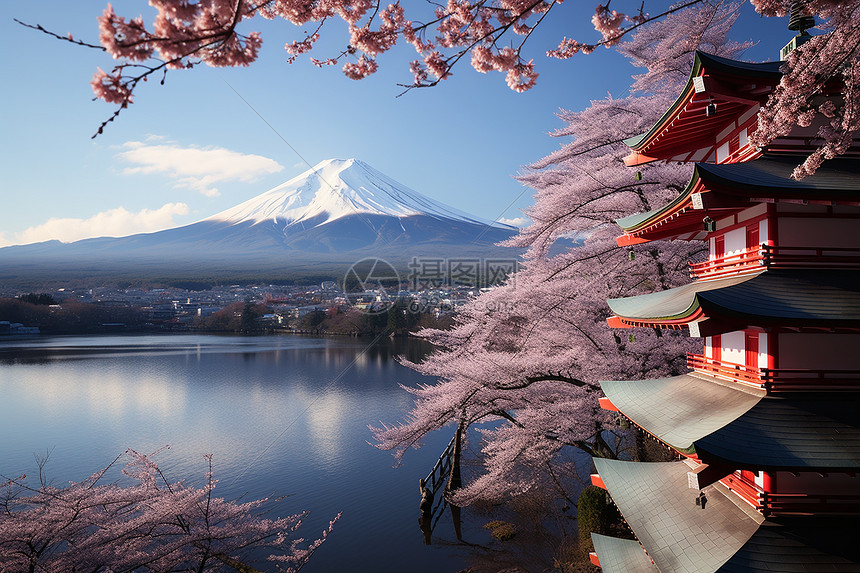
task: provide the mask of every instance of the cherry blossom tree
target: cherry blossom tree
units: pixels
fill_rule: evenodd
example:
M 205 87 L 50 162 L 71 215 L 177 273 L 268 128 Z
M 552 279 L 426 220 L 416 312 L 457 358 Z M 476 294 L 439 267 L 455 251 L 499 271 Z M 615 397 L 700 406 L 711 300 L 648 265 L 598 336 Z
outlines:
M 218 67 L 251 65 L 258 57 L 263 40 L 259 32 L 245 30 L 253 18 L 279 19 L 307 30 L 284 46 L 290 63 L 305 55 L 318 67 L 340 65 L 347 78 L 362 79 L 378 71 L 380 57 L 401 42 L 412 46 L 418 56 L 408 64 L 413 78 L 407 89 L 433 86 L 451 77 L 454 66 L 466 58 L 478 72 L 499 71 L 509 87 L 519 93 L 535 87 L 538 75 L 534 58 L 526 43 L 547 18 L 555 18 L 562 0 L 449 0 L 445 3 L 410 4 L 408 10 L 399 2 L 388 4 L 373 0 L 149 0 L 156 13 L 153 23 L 148 25 L 141 16 L 129 18 L 116 14 L 110 3 L 99 18 L 100 46 L 50 32 L 37 25 L 29 26 L 73 43 L 104 50 L 117 61 L 110 71 L 98 70 L 90 83 L 97 97 L 118 106 L 113 115 L 98 128 L 97 134 L 133 101 L 133 93 L 142 81 L 172 69 L 190 69 L 201 63 Z M 785 78 L 762 111 L 754 142 L 763 146 L 797 125 L 810 125 L 817 113 L 828 119 L 820 129 L 821 145 L 794 174 L 798 178 L 814 172 L 823 160 L 844 153 L 860 125 L 860 61 L 860 0 L 750 0 L 758 12 L 765 16 L 785 16 L 794 5 L 796 11 L 818 18 L 821 33 L 792 54 L 785 66 Z M 592 40 L 561 38 L 557 47 L 544 53 L 548 57 L 566 59 L 580 53 L 589 54 L 600 46 L 617 48 L 628 34 L 637 32 L 649 22 L 659 21 L 695 5 L 717 8 L 722 0 L 684 0 L 656 13 L 647 13 L 645 1 L 626 13 L 610 8 L 610 0 L 579 17 L 590 20 L 599 36 Z M 337 21 L 347 24 L 348 38 L 342 51 L 321 58 L 311 57 L 324 30 L 336 25 Z M 843 102 L 822 104 L 817 96 L 828 82 L 844 85 Z
M 726 36 L 736 17 L 735 6 L 701 5 L 674 14 L 644 29 L 617 47 L 634 61 L 649 66 L 633 87 L 650 93 L 597 101 L 582 112 L 560 112 L 567 125 L 552 135 L 573 140 L 520 174 L 519 181 L 535 190 L 535 205 L 526 212 L 533 222 L 508 244 L 528 248 L 524 266 L 506 285 L 486 293 L 468 305 L 451 331 L 424 331 L 423 335 L 442 349 L 413 368 L 440 381 L 408 390 L 416 396 L 415 406 L 402 423 L 373 429 L 379 446 L 401 456 L 428 432 L 453 424 L 461 433 L 471 425 L 491 421 L 495 423 L 480 430 L 483 472 L 453 495 L 453 502 L 463 504 L 479 499 L 500 500 L 540 487 L 557 487 L 573 469 L 567 461 L 570 447 L 603 457 L 617 454 L 605 434 L 605 418 L 597 403 L 600 379 L 636 379 L 686 372 L 685 351 L 694 349 L 689 337 L 641 329 L 620 333 L 607 327 L 607 298 L 640 294 L 689 282 L 687 262 L 704 255 L 702 243 L 660 241 L 622 250 L 614 241 L 619 231 L 613 219 L 662 206 L 687 185 L 692 168 L 675 164 L 654 164 L 643 167 L 639 178 L 620 161 L 629 151 L 621 140 L 646 130 L 657 120 L 688 77 L 694 50 L 705 45 L 711 53 L 733 57 L 748 45 L 728 42 Z M 654 54 L 657 46 L 662 57 L 650 60 L 642 54 Z
M 769 102 L 759 114 L 758 127 L 752 138 L 755 144 L 764 145 L 779 136 L 788 134 L 795 125 L 806 127 L 812 125 L 817 115 L 826 118 L 818 133 L 823 143 L 791 174 L 796 180 L 811 174 L 826 160 L 845 153 L 860 129 L 860 16 L 860 1 L 811 0 L 793 3 L 796 17 L 804 14 L 818 16 L 823 22 L 824 34 L 815 36 L 790 54 L 783 70 L 785 74 Z M 775 0 L 754 0 L 757 10 L 767 16 L 785 16 L 793 4 Z M 834 84 L 842 88 L 842 101 L 821 97 L 828 86 L 832 92 Z
M 242 503 L 229 501 L 212 495 L 216 485 L 212 470 L 212 456 L 204 456 L 209 466 L 203 487 L 194 487 L 183 482 L 169 482 L 152 458 L 129 449 L 104 469 L 79 482 L 61 488 L 46 484 L 40 463 L 40 484 L 31 486 L 25 476 L 8 480 L 0 486 L 0 571 L 7 573 L 50 571 L 73 571 L 106 572 L 138 571 L 157 572 L 222 570 L 226 566 L 245 573 L 256 571 L 239 559 L 251 549 L 265 548 L 273 552 L 267 559 L 280 571 L 294 572 L 299 570 L 324 541 L 339 517 L 332 520 L 319 539 L 309 542 L 293 536 L 306 514 L 299 514 L 277 519 L 265 519 L 255 515 L 266 499 Z M 130 484 L 105 483 L 105 475 L 123 457 L 129 461 L 121 473 Z

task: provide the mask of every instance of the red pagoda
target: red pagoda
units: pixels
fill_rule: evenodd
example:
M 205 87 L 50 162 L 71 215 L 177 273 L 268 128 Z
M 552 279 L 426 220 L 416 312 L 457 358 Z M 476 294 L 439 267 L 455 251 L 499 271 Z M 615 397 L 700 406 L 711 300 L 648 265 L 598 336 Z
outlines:
M 665 207 L 617 220 L 624 233 L 617 240 L 622 247 L 662 239 L 708 241 L 709 260 L 691 265 L 691 284 L 641 296 L 610 300 L 610 327 L 682 329 L 703 340 L 703 353 L 687 355 L 688 374 L 653 380 L 602 382 L 603 403 L 679 454 L 680 462 L 636 462 L 596 459 L 593 483 L 606 488 L 637 540 L 627 540 L 595 535 L 592 561 L 608 573 L 820 572 L 860 572 L 860 339 L 860 140 L 845 157 L 827 161 L 815 174 L 796 182 L 789 175 L 816 143 L 819 124 L 799 129 L 761 149 L 749 143 L 758 111 L 780 79 L 779 63 L 746 64 L 697 52 L 691 75 L 681 95 L 649 132 L 626 141 L 632 152 L 624 161 L 632 167 L 653 161 L 695 162 L 695 171 L 685 190 Z M 839 97 L 839 85 L 822 97 Z

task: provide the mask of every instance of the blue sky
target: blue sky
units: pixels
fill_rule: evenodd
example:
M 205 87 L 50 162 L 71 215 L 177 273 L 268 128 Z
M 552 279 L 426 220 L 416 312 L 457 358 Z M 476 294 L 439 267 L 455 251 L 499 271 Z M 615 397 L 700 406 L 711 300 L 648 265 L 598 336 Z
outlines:
M 516 219 L 531 202 L 531 193 L 511 177 L 523 166 L 548 154 L 562 143 L 546 134 L 562 126 L 555 114 L 559 108 L 578 110 L 607 95 L 624 96 L 635 69 L 613 51 L 600 48 L 594 54 L 557 62 L 542 55 L 564 35 L 594 41 L 598 35 L 590 28 L 591 2 L 567 2 L 529 41 L 540 74 L 537 87 L 521 95 L 508 90 L 500 73 L 478 74 L 466 64 L 456 69 L 453 78 L 432 89 L 415 90 L 397 99 L 398 84 L 411 82 L 407 64 L 415 55 L 410 46 L 380 56 L 380 72 L 359 82 L 344 78 L 338 66 L 319 70 L 303 59 L 288 66 L 283 46 L 301 31 L 286 22 L 248 21 L 246 31 L 261 30 L 264 43 L 260 60 L 248 69 L 199 69 L 169 73 L 164 87 L 150 81 L 139 90 L 134 104 L 95 141 L 89 138 L 114 107 L 93 101 L 89 81 L 98 66 L 109 71 L 113 61 L 105 54 L 52 39 L 14 23 L 12 17 L 93 43 L 98 35 L 96 20 L 107 0 L 30 0 L 7 6 L 0 36 L 5 57 L 5 89 L 0 92 L 2 112 L 2 201 L 0 209 L 0 246 L 57 238 L 68 241 L 87 236 L 128 234 L 190 223 L 216 213 L 278 185 L 324 159 L 358 157 L 411 188 L 457 208 L 488 219 Z M 747 4 L 734 38 L 760 40 L 746 55 L 755 61 L 773 59 L 790 37 L 784 19 L 760 19 Z M 337 53 L 347 41 L 344 27 L 331 26 L 324 35 L 317 58 Z M 114 2 L 119 15 L 151 17 L 145 1 Z M 616 3 L 611 8 L 634 13 L 639 2 Z M 654 2 L 645 7 L 654 14 L 667 4 Z

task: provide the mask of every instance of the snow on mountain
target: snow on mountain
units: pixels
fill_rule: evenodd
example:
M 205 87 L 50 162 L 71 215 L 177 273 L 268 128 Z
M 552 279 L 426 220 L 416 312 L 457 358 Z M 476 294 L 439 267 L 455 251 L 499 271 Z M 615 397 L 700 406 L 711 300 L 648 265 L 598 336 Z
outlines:
M 381 258 L 400 269 L 408 269 L 417 257 L 437 261 L 457 259 L 505 260 L 518 258 L 522 249 L 497 246 L 517 233 L 517 228 L 471 216 L 414 191 L 360 161 L 330 159 L 271 190 L 216 215 L 191 224 L 161 231 L 120 237 L 99 237 L 68 243 L 53 241 L 0 248 L 0 280 L 12 277 L 21 281 L 60 276 L 65 279 L 96 277 L 163 277 L 239 276 L 337 276 L 358 260 L 371 257 Z
M 319 226 L 350 215 L 383 215 L 397 217 L 421 215 L 513 230 L 510 226 L 481 219 L 438 202 L 407 187 L 357 159 L 328 159 L 290 180 L 260 195 L 204 220 L 234 224 L 246 223 L 257 224 L 270 221 L 287 227 L 299 222 L 311 222 L 313 226 Z

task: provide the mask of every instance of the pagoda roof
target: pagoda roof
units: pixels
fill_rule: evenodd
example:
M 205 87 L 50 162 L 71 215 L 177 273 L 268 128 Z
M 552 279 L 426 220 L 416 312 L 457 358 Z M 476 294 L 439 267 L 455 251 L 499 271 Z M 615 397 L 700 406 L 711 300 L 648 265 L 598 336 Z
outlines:
M 628 381 L 600 381 L 604 393 L 625 416 L 664 442 L 681 451 L 693 451 L 695 442 L 719 429 L 742 416 L 762 399 L 765 393 L 735 389 L 728 383 L 724 384 L 706 381 L 706 377 L 696 374 L 687 374 L 678 376 L 657 379 Z
M 694 150 L 695 142 L 707 140 L 713 141 L 717 135 L 740 116 L 758 106 L 783 76 L 779 70 L 782 62 L 754 63 L 740 62 L 696 51 L 689 79 L 676 100 L 650 130 L 624 141 L 634 153 L 624 160 L 630 165 L 642 164 L 659 159 L 670 159 L 680 153 Z M 705 107 L 711 103 L 716 104 L 718 113 L 706 117 Z
M 743 415 L 716 431 L 695 441 L 696 454 L 706 463 L 725 462 L 737 468 L 772 471 L 781 470 L 793 471 L 802 470 L 841 472 L 854 472 L 860 469 L 860 431 L 858 415 L 860 411 L 860 394 L 835 396 L 771 397 L 764 398 Z
M 860 572 L 860 551 L 856 542 L 856 533 L 860 527 L 860 520 L 854 518 L 805 516 L 799 517 L 769 519 L 763 523 L 746 544 L 728 561 L 714 573 L 784 573 L 809 572 L 854 573 Z
M 688 374 L 652 380 L 600 382 L 604 393 L 621 412 L 635 423 L 664 442 L 685 453 L 695 453 L 705 464 L 721 463 L 736 469 L 804 471 L 802 470 L 854 472 L 860 469 L 860 426 L 857 414 L 860 410 L 860 394 L 842 394 L 837 397 L 830 396 L 772 397 L 703 375 Z
M 747 573 L 751 572 L 790 573 L 811 572 L 860 573 L 860 544 L 856 544 L 856 533 L 860 527 L 859 518 L 801 517 L 765 519 L 752 509 L 737 505 L 735 496 L 719 483 L 706 489 L 708 501 L 704 510 L 694 502 L 699 491 L 688 488 L 687 476 L 690 466 L 683 462 L 629 462 L 594 458 L 595 466 L 618 508 L 661 573 Z M 601 555 L 601 563 L 610 557 Z
M 769 270 L 754 274 L 699 281 L 671 289 L 643 295 L 608 300 L 609 307 L 616 316 L 609 319 L 612 326 L 678 327 L 695 323 L 700 335 L 713 335 L 753 326 L 771 326 L 793 328 L 855 329 L 860 327 L 860 271 L 842 270 Z
M 591 536 L 595 551 L 598 556 L 603 573 L 658 573 L 658 569 L 653 564 L 638 541 L 618 538 L 592 533 Z
M 722 493 L 722 488 L 709 488 L 706 509 L 702 510 L 695 502 L 700 491 L 688 488 L 687 473 L 692 468 L 683 462 L 629 462 L 595 458 L 594 463 L 615 504 L 661 573 L 713 573 L 743 547 L 756 531 L 763 518 L 751 510 L 745 511 Z
M 715 217 L 731 215 L 758 202 L 802 201 L 827 204 L 860 204 L 860 160 L 845 158 L 829 160 L 822 165 L 815 174 L 798 181 L 791 179 L 792 170 L 805 159 L 797 155 L 766 155 L 748 162 L 719 164 L 697 163 L 690 181 L 685 189 L 671 202 L 659 208 L 647 212 L 631 215 L 615 221 L 626 233 L 617 240 L 621 246 L 665 238 L 702 239 L 707 235 L 701 224 L 705 214 Z

